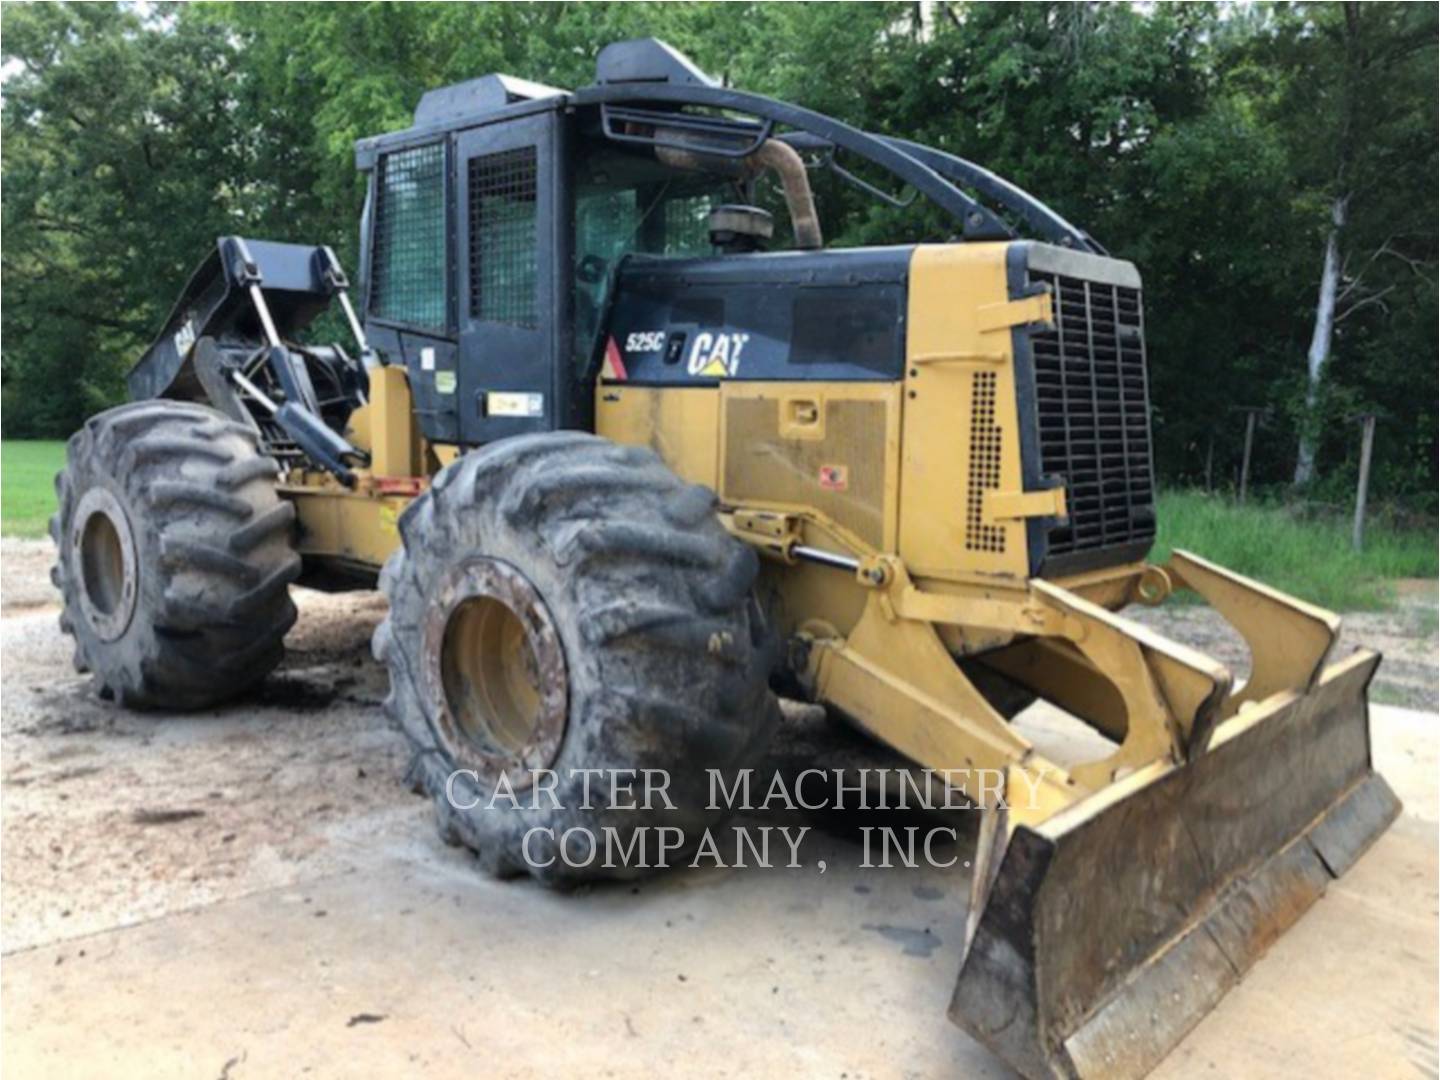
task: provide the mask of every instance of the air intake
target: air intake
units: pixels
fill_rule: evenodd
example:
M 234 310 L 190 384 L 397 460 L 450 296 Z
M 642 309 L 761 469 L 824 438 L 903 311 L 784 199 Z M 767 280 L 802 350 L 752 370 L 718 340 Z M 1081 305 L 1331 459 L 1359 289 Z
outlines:
M 1051 293 L 1055 328 L 1029 334 L 1040 473 L 1065 484 L 1069 519 L 1046 530 L 1041 573 L 1053 575 L 1141 558 L 1155 536 L 1154 486 L 1143 312 L 1139 280 L 1127 263 L 1061 253 L 1046 259 L 1042 249 L 1033 249 L 1026 275 L 1027 292 L 1042 286 Z

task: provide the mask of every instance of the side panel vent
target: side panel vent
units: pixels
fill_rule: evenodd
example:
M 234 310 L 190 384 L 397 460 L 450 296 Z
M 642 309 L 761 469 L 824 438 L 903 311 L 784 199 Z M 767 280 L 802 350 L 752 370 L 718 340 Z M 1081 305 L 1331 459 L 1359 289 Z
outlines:
M 966 550 L 1002 554 L 1005 550 L 1005 531 L 1003 526 L 983 524 L 983 499 L 985 491 L 997 489 L 1000 484 L 1002 445 L 1002 432 L 995 422 L 996 396 L 996 375 L 992 372 L 976 372 L 972 378 L 972 395 L 965 539 Z
M 529 328 L 537 327 L 537 150 L 534 145 L 471 158 L 468 163 L 469 262 L 469 313 L 473 319 Z

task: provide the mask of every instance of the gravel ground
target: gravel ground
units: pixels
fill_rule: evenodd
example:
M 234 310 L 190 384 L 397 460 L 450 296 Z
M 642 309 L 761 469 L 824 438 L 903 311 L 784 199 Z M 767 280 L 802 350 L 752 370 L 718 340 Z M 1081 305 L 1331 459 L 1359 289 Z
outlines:
M 1371 688 L 1372 702 L 1434 712 L 1440 703 L 1440 667 L 1436 664 L 1440 638 L 1437 634 L 1437 581 L 1420 579 L 1399 582 L 1396 607 L 1393 611 L 1345 613 L 1342 634 L 1331 660 L 1338 659 L 1364 646 L 1380 652 L 1384 658 Z M 1216 612 L 1204 605 L 1170 603 L 1154 609 L 1134 607 L 1125 614 L 1172 638 L 1221 660 L 1241 677 L 1248 671 L 1248 651 L 1242 640 Z

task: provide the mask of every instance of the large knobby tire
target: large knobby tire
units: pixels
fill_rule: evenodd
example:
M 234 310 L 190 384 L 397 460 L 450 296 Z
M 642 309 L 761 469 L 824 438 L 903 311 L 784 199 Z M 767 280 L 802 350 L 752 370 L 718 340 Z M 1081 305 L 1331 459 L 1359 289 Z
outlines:
M 51 578 L 63 594 L 62 631 L 75 636 L 75 668 L 93 673 L 102 695 L 134 708 L 196 709 L 216 704 L 250 687 L 273 669 L 283 654 L 283 639 L 297 616 L 287 589 L 302 565 L 293 545 L 294 507 L 276 494 L 277 464 L 259 452 L 254 432 L 204 405 L 157 399 L 120 406 L 97 415 L 68 441 L 66 468 L 55 477 L 59 508 L 49 526 L 59 554 Z
M 640 858 L 568 866 L 559 842 L 573 828 L 568 862 L 585 862 L 588 837 L 650 844 L 646 860 L 654 865 L 661 828 L 684 851 L 726 814 L 711 806 L 709 769 L 728 779 L 757 763 L 768 744 L 779 712 L 766 680 L 772 649 L 751 590 L 759 566 L 753 550 L 728 535 L 716 519 L 713 492 L 681 481 L 653 453 L 577 432 L 506 439 L 466 455 L 444 470 L 399 520 L 403 547 L 388 560 L 380 579 L 390 610 L 374 636 L 375 654 L 388 665 L 392 685 L 385 708 L 414 745 L 410 782 L 433 799 L 442 838 L 473 850 L 486 871 L 504 877 L 527 873 L 552 886 L 638 875 Z M 642 784 L 612 801 L 612 780 L 624 785 L 629 770 L 664 770 L 672 810 L 658 796 L 644 809 Z M 553 801 L 534 792 L 538 768 L 556 781 Z M 502 772 L 517 799 L 494 798 Z M 581 770 L 592 770 L 588 804 Z

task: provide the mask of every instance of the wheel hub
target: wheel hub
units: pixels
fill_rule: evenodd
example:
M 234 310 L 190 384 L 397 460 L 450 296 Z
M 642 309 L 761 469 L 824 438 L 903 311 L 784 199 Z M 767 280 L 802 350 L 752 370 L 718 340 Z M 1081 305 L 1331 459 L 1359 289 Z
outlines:
M 485 783 L 495 783 L 503 773 L 515 790 L 532 783 L 531 770 L 549 767 L 559 752 L 568 713 L 568 676 L 559 635 L 540 594 L 516 568 L 501 560 L 482 558 L 463 563 L 447 575 L 423 626 L 426 689 L 438 739 L 458 767 L 474 770 Z
M 109 642 L 119 638 L 129 626 L 137 605 L 139 583 L 134 540 L 127 515 L 116 496 L 105 487 L 92 487 L 82 498 L 73 517 L 70 538 L 73 566 L 78 583 L 81 609 L 92 631 L 103 641 Z

